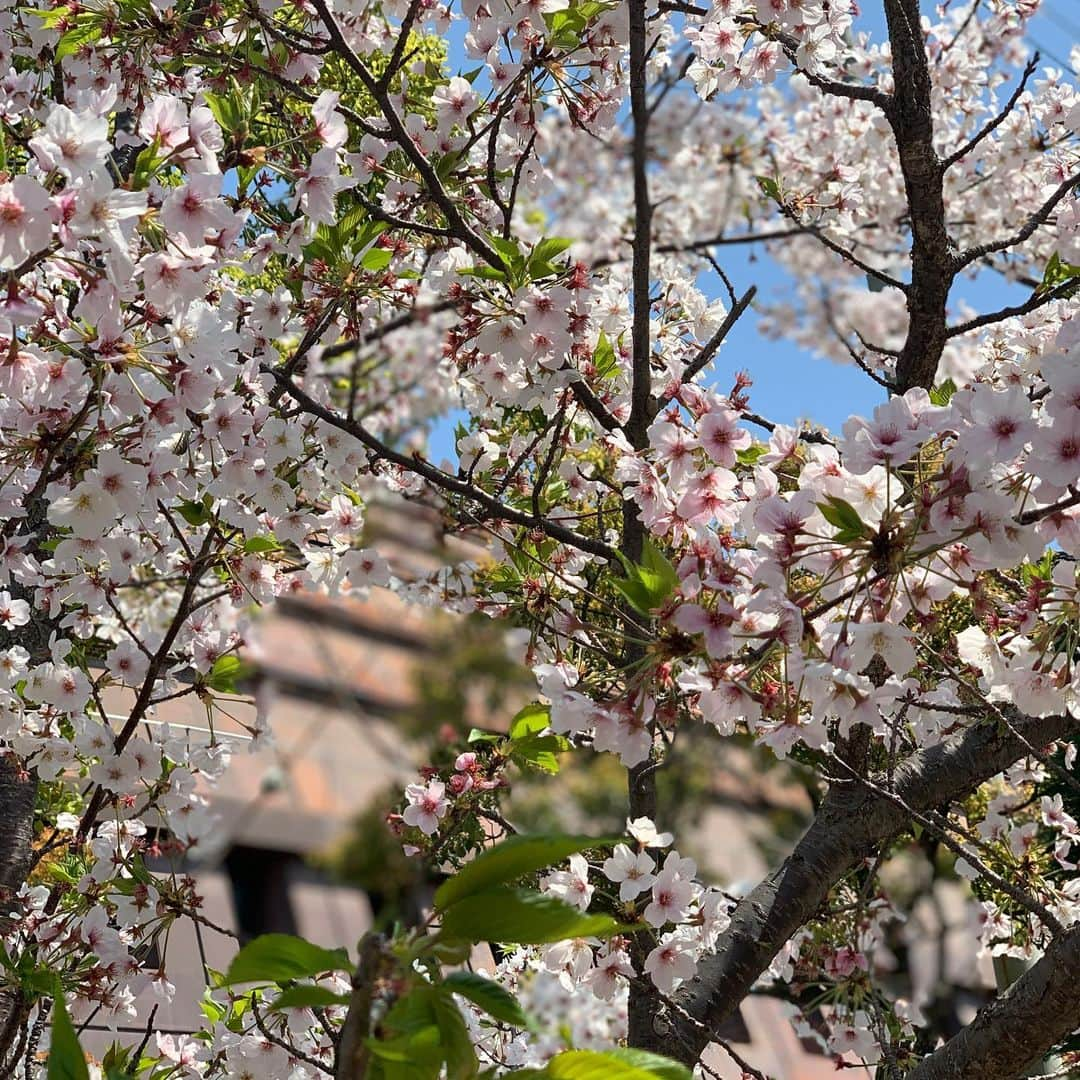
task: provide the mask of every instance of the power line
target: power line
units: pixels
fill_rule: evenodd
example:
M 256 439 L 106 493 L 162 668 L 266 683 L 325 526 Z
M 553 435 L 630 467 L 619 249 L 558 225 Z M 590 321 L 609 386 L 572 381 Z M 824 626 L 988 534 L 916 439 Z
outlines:
M 1029 33 L 1025 35 L 1025 40 L 1035 47 L 1041 55 L 1049 59 L 1066 71 L 1071 71 L 1071 64 L 1066 60 L 1064 60 L 1053 51 L 1042 44 Z
M 1044 14 L 1053 21 L 1066 30 L 1080 37 L 1080 24 L 1073 22 L 1048 4 L 1044 2 L 1040 10 L 1040 14 Z

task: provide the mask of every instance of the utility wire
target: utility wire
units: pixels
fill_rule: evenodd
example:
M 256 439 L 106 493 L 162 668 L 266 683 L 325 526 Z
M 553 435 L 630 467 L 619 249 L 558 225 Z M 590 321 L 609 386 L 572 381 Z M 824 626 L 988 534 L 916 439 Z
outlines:
M 1040 10 L 1040 14 L 1044 14 L 1050 19 L 1064 29 L 1071 33 L 1075 34 L 1080 40 L 1080 24 L 1072 21 L 1062 14 L 1055 8 L 1044 2 Z

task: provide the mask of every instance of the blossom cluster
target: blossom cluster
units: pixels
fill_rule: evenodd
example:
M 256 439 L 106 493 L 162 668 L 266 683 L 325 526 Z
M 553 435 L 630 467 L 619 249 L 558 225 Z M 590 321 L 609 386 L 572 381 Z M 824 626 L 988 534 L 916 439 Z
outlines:
M 891 386 L 907 323 L 902 276 L 910 237 L 906 185 L 874 94 L 891 92 L 890 50 L 853 30 L 854 5 L 717 0 L 704 15 L 646 5 L 653 155 L 650 298 L 634 295 L 629 156 L 630 5 L 618 3 L 325 4 L 74 4 L 42 10 L 15 0 L 0 8 L 0 270 L 6 277 L 0 305 L 0 737 L 11 782 L 39 784 L 45 824 L 4 933 L 9 972 L 50 971 L 79 1014 L 143 1023 L 172 986 L 146 947 L 199 905 L 190 881 L 146 869 L 158 855 L 194 858 L 216 839 L 207 791 L 226 769 L 231 742 L 214 727 L 257 647 L 257 609 L 301 589 L 337 594 L 388 586 L 414 602 L 485 613 L 526 628 L 544 723 L 463 751 L 450 770 L 427 769 L 392 823 L 410 849 L 429 854 L 496 808 L 516 769 L 572 748 L 614 753 L 627 768 L 660 761 L 680 726 L 700 722 L 841 779 L 860 737 L 878 776 L 978 725 L 1078 713 L 1075 627 L 1080 604 L 1080 323 L 1068 285 L 1078 260 L 1076 89 L 1067 73 L 1045 68 L 994 123 L 1032 5 L 992 0 L 977 18 L 944 11 L 925 28 L 940 155 L 986 132 L 949 167 L 943 195 L 966 263 L 1030 285 L 1033 301 L 990 321 L 954 322 L 933 387 L 899 393 L 837 434 L 775 425 L 753 412 L 747 377 L 723 393 L 707 376 L 737 298 L 717 299 L 704 250 L 734 229 L 784 229 L 776 257 L 799 275 L 800 289 L 769 311 L 770 329 L 860 364 Z M 620 1002 L 628 978 L 674 994 L 725 932 L 731 900 L 638 820 L 601 865 L 577 856 L 545 878 L 546 891 L 584 910 L 605 896 L 651 943 L 569 941 L 528 959 L 556 984 Z M 982 944 L 998 953 L 1035 956 L 1053 926 L 1075 924 L 1076 820 L 1045 784 L 1072 768 L 1071 749 L 1032 746 L 1029 758 L 994 780 L 994 796 L 941 822 L 980 907 Z M 161 1036 L 160 1056 L 189 1075 L 302 1075 L 334 1050 L 325 1030 L 288 1013 L 267 1040 L 252 1017 L 195 1041 Z M 404 582 L 364 536 L 365 501 L 385 495 L 437 501 L 451 523 L 483 535 L 491 554 Z M 772 977 L 810 956 L 845 985 L 868 971 L 878 915 L 822 938 L 788 942 Z M 451 466 L 420 453 L 431 418 L 461 404 L 467 412 Z M 887 1025 L 851 1000 L 838 1009 L 857 1034 L 833 1049 L 861 1049 Z M 168 703 L 191 694 L 208 711 L 208 734 L 168 726 Z M 446 75 L 444 39 L 453 24 L 476 71 Z M 45 990 L 26 983 L 37 1009 L 15 1057 L 41 1036 Z M 261 714 L 246 734 L 255 748 L 270 737 Z

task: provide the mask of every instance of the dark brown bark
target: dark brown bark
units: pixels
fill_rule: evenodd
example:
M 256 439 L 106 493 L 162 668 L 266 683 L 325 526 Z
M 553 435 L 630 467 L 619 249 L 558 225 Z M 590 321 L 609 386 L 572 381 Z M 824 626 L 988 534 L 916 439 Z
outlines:
M 0 930 L 4 929 L 9 921 L 12 899 L 25 880 L 30 867 L 33 833 L 33 817 L 37 784 L 35 775 L 26 772 L 14 757 L 0 758 Z M 0 989 L 0 1062 L 4 1062 L 12 1047 L 18 1044 L 27 1013 L 25 997 L 18 989 Z
M 34 810 L 37 790 L 37 773 L 27 771 L 14 754 L 0 755 L 0 933 L 5 932 L 10 921 L 13 898 L 25 881 L 31 866 Z M 31 622 L 11 631 L 0 629 L 0 651 L 19 644 L 30 653 L 32 664 L 40 663 L 49 656 L 48 642 L 52 624 L 31 607 Z M 18 1043 L 22 1027 L 26 1019 L 26 1003 L 23 995 L 15 989 L 0 989 L 0 1064 L 4 1063 L 12 1048 Z M 33 604 L 33 592 L 11 581 L 8 592 Z
M 981 726 L 914 755 L 897 770 L 892 790 L 903 806 L 854 782 L 833 784 L 810 828 L 784 863 L 735 906 L 731 924 L 712 955 L 702 959 L 695 978 L 676 998 L 696 1024 L 674 1013 L 657 1016 L 656 1028 L 669 1036 L 669 1052 L 689 1064 L 696 1061 L 709 1041 L 708 1030 L 714 1030 L 731 1015 L 789 937 L 817 914 L 832 887 L 879 843 L 897 835 L 911 822 L 907 807 L 920 813 L 959 798 L 1024 756 L 1029 745 L 1040 747 L 1065 736 L 1077 723 L 1068 717 L 1029 718 L 1016 715 L 1012 720 L 1013 731 L 1004 731 L 995 725 Z
M 630 68 L 630 98 L 633 123 L 632 164 L 634 195 L 634 228 L 632 274 L 633 299 L 631 412 L 624 429 L 627 439 L 637 451 L 648 446 L 647 430 L 652 418 L 651 344 L 650 331 L 650 276 L 652 215 L 647 170 L 648 164 L 647 41 L 646 0 L 629 0 Z M 644 942 L 633 941 L 630 948 L 631 958 L 640 975 L 631 982 L 628 1005 L 628 1045 L 662 1053 L 653 1022 L 659 1002 L 653 982 L 641 972 L 647 951 Z M 655 765 L 651 757 L 628 771 L 628 808 L 631 819 L 643 816 L 655 819 L 657 811 Z M 645 532 L 636 502 L 624 502 L 620 552 L 634 564 L 641 561 Z M 643 658 L 642 646 L 628 641 L 623 651 L 628 671 Z M 626 609 L 627 625 L 633 625 L 633 611 Z
M 895 381 L 901 393 L 915 386 L 931 386 L 946 342 L 946 303 L 955 272 L 950 239 L 946 230 L 943 191 L 944 167 L 934 148 L 930 74 L 920 23 L 919 0 L 886 0 L 885 7 L 892 54 L 894 89 L 885 111 L 896 141 L 906 194 L 912 233 L 911 258 L 911 281 L 906 294 L 909 322 L 907 338 L 897 361 Z
M 358 966 L 352 978 L 352 989 L 348 1010 L 337 1047 L 335 1080 L 365 1080 L 371 1055 L 366 1041 L 371 1033 L 371 1011 L 376 989 L 383 972 L 386 942 L 382 935 L 369 931 L 360 942 Z
M 1073 927 L 1054 941 L 1039 961 L 992 1002 L 980 1010 L 975 1019 L 939 1049 L 920 1062 L 907 1076 L 907 1080 L 1007 1080 L 1024 1075 L 1026 1069 L 1039 1062 L 1048 1051 L 1080 1025 L 1080 927 Z
M 6 931 L 11 913 L 11 901 L 25 881 L 32 862 L 33 822 L 38 782 L 36 772 L 26 770 L 13 753 L 0 756 L 0 932 Z M 42 663 L 50 658 L 50 638 L 56 628 L 56 621 L 35 607 L 33 590 L 13 580 L 6 587 L 13 596 L 30 604 L 30 621 L 9 631 L 0 627 L 0 652 L 16 645 L 28 650 L 31 665 Z M 5 1064 L 19 1042 L 27 1016 L 27 1003 L 23 994 L 15 989 L 0 989 L 0 1065 Z M 27 512 L 21 524 L 21 532 L 32 535 L 30 549 L 38 554 L 40 543 L 48 536 L 47 507 L 41 495 L 41 482 L 28 496 L 25 504 Z

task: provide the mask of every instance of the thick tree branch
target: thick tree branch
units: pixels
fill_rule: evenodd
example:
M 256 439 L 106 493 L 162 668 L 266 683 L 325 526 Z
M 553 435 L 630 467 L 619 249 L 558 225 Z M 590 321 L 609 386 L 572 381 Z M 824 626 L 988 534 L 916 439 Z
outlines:
M 934 133 L 931 103 L 931 80 L 921 28 L 919 0 L 884 0 L 892 57 L 894 92 L 885 110 L 897 145 L 911 222 L 911 282 L 907 290 L 908 334 L 897 361 L 895 382 L 900 393 L 917 386 L 931 387 L 946 341 L 946 302 L 955 272 L 945 220 L 943 189 L 944 170 L 933 146 Z
M 632 163 L 634 201 L 634 231 L 631 273 L 633 294 L 631 412 L 623 431 L 634 450 L 642 450 L 648 446 L 648 428 L 653 416 L 650 319 L 650 277 L 652 210 L 648 179 L 648 126 L 650 117 L 647 93 L 647 0 L 628 0 L 630 48 L 630 97 L 633 126 Z M 652 1022 L 657 1007 L 656 992 L 650 980 L 641 975 L 631 982 L 628 1006 L 628 1045 L 662 1053 Z M 628 808 L 630 818 L 657 817 L 656 764 L 651 757 L 628 770 Z M 623 502 L 620 553 L 633 564 L 641 562 L 645 537 L 637 502 L 630 499 Z M 639 664 L 645 654 L 641 645 L 629 640 L 623 652 L 623 664 L 629 673 Z M 631 944 L 631 958 L 640 972 L 646 954 L 644 945 L 636 940 Z M 623 620 L 632 626 L 633 610 L 628 606 L 623 609 Z
M 362 1080 L 366 1076 L 370 1055 L 367 1039 L 371 1032 L 371 1010 L 385 955 L 385 938 L 374 932 L 368 932 L 360 942 L 358 966 L 352 978 L 352 990 L 348 1010 L 338 1046 L 335 1073 L 336 1080 Z
M 939 1049 L 920 1062 L 907 1076 L 907 1080 L 1012 1080 L 1045 1056 L 1048 1051 L 1080 1025 L 1080 926 L 1074 926 L 1055 939 L 1038 962 L 992 1002 L 980 1010 L 974 1020 Z
M 714 954 L 701 961 L 695 979 L 677 995 L 681 1006 L 706 1028 L 715 1029 L 733 1012 L 784 943 L 820 909 L 831 888 L 878 844 L 905 830 L 911 817 L 898 803 L 854 782 L 833 784 L 809 829 L 787 860 L 738 904 Z M 1015 714 L 1011 731 L 994 724 L 981 725 L 914 755 L 896 769 L 891 793 L 905 806 L 923 812 L 961 797 L 1026 755 L 1025 742 L 1039 747 L 1064 737 L 1077 723 L 1068 716 L 1031 718 Z M 689 1047 L 681 1059 L 694 1062 L 709 1040 L 690 1024 L 670 1015 L 659 1018 L 658 1027 Z

